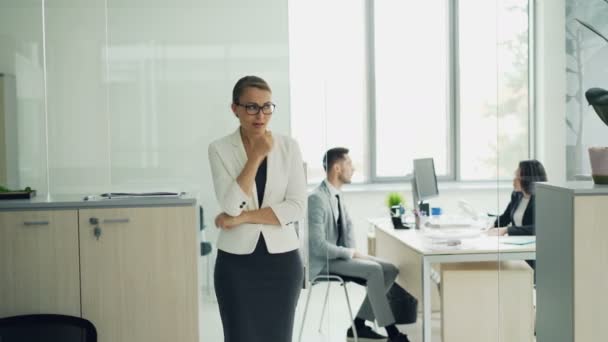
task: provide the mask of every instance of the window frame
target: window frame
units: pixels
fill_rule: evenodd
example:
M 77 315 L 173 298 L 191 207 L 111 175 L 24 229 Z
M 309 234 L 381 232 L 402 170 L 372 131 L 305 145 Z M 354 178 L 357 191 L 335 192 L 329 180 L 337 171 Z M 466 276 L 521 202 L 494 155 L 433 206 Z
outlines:
M 474 183 L 486 182 L 489 180 L 462 180 L 459 168 L 461 162 L 460 137 L 460 125 L 459 62 L 459 19 L 458 12 L 459 0 L 443 0 L 447 2 L 448 30 L 446 34 L 449 54 L 448 55 L 448 106 L 447 110 L 448 118 L 448 139 L 449 147 L 447 152 L 448 158 L 448 174 L 437 177 L 438 181 L 448 181 Z M 401 177 L 382 177 L 377 175 L 377 161 L 376 148 L 377 144 L 376 129 L 376 95 L 375 72 L 375 27 L 374 23 L 375 17 L 373 0 L 366 0 L 367 15 L 364 21 L 366 35 L 367 65 L 368 122 L 368 150 L 364 152 L 369 156 L 369 160 L 366 177 L 368 184 L 406 182 L 412 179 L 412 175 L 405 175 Z M 536 138 L 534 129 L 536 125 L 535 104 L 534 98 L 535 94 L 535 57 L 534 53 L 535 47 L 535 20 L 534 20 L 536 0 L 528 0 L 528 6 L 528 154 L 527 158 L 534 158 L 537 153 Z M 497 177 L 497 182 L 506 180 Z

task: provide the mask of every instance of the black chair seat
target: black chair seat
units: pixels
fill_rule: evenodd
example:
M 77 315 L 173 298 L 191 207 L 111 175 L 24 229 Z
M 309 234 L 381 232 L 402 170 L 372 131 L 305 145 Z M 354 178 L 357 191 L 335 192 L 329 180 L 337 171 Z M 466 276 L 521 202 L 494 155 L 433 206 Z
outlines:
M 35 314 L 31 315 L 25 315 L 2 318 L 0 318 L 0 341 L 7 342 L 97 342 L 97 333 L 93 324 L 89 321 L 83 318 L 71 316 L 51 314 Z

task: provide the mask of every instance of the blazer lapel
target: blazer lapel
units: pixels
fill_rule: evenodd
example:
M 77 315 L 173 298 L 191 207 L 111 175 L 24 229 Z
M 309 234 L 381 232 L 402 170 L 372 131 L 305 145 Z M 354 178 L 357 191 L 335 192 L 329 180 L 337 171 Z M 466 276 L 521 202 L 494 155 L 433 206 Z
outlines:
M 274 144 L 272 148 L 268 154 L 266 158 L 267 162 L 266 177 L 266 185 L 264 189 L 263 203 L 260 203 L 259 206 L 260 207 L 268 200 L 269 196 L 272 192 L 272 188 L 273 182 L 268 182 L 268 180 L 272 178 L 275 173 L 275 169 L 280 166 L 275 164 L 278 158 L 275 158 L 275 155 L 279 149 L 275 148 Z M 273 143 L 276 144 L 276 139 Z
M 337 229 L 338 229 L 336 213 L 335 215 L 334 210 L 333 212 L 332 196 L 331 192 L 327 186 L 324 181 L 323 181 L 321 185 L 321 188 L 325 195 L 326 195 L 328 202 L 329 209 L 332 217 L 331 226 L 336 235 L 337 234 L 338 234 Z M 343 213 L 342 222 L 342 235 L 345 236 L 346 230 L 345 232 L 346 226 L 345 228 L 346 223 L 344 215 L 344 211 Z M 332 241 L 332 243 L 337 243 L 336 241 Z M 338 238 L 338 235 L 334 237 Z M 344 208 L 344 206 L 341 207 Z M 329 234 L 326 235 L 329 236 Z
M 335 214 L 333 210 L 332 202 L 331 193 L 329 189 L 326 185 L 324 181 L 323 181 L 320 186 L 321 190 L 326 196 L 328 200 L 328 203 L 330 211 L 332 215 L 332 222 L 335 226 L 336 219 Z
M 522 219 L 522 225 L 532 224 L 533 219 L 532 218 L 533 213 L 534 215 L 535 195 L 532 195 L 530 198 Z
M 244 168 L 248 158 L 247 157 L 240 133 L 240 127 L 230 136 L 230 141 L 233 149 L 232 153 L 233 165 L 234 166 L 233 170 L 234 174 L 232 176 L 236 179 L 240 174 Z M 255 182 L 253 182 L 253 190 L 252 197 L 255 209 L 259 209 L 260 205 L 257 198 L 257 188 Z
M 240 135 L 240 127 L 232 134 L 230 138 L 230 142 L 232 146 L 232 153 L 234 170 L 237 173 L 233 175 L 236 179 L 244 167 L 247 160 L 245 149 Z

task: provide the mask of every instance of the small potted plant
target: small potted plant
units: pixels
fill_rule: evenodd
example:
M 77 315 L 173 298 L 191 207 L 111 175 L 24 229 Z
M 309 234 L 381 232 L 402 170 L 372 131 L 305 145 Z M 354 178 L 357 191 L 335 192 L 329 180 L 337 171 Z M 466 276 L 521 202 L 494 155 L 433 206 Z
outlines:
M 388 194 L 386 202 L 391 214 L 391 218 L 394 228 L 404 228 L 401 217 L 405 212 L 404 205 L 405 203 L 403 197 L 400 193 L 396 192 L 392 192 Z
M 608 147 L 589 147 L 589 154 L 591 165 L 593 179 L 595 184 L 608 184 Z M 606 126 L 608 126 L 608 91 L 600 88 L 592 88 L 586 91 L 585 95 L 588 102 L 593 108 L 599 117 Z

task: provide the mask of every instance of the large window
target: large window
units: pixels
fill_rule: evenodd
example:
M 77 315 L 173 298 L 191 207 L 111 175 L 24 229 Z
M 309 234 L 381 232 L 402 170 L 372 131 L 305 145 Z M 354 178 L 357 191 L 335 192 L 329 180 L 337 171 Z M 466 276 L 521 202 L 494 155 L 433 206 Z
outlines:
M 291 125 L 292 135 L 299 141 L 304 159 L 308 166 L 308 182 L 317 182 L 325 177 L 322 165 L 323 154 L 329 146 L 348 146 L 356 171 L 352 181 L 361 182 L 366 180 L 368 133 L 367 123 L 368 103 L 368 95 L 366 63 L 365 0 L 296 0 L 289 3 L 290 21 L 290 61 Z
M 406 179 L 411 172 L 412 160 L 419 157 L 434 157 L 438 176 L 444 179 L 459 180 L 483 180 L 510 179 L 518 160 L 530 158 L 529 61 L 529 0 L 474 1 L 470 0 L 430 0 L 416 3 L 399 0 L 328 0 L 290 0 L 290 52 L 292 120 L 292 133 L 300 143 L 309 168 L 309 182 L 316 182 L 323 177 L 320 160 L 327 147 L 342 146 L 349 147 L 357 171 L 355 181 L 364 182 L 398 181 Z
M 510 179 L 517 165 L 518 161 L 529 157 L 529 85 L 528 74 L 529 48 L 528 11 L 527 0 L 471 1 L 459 1 L 458 16 L 458 35 L 457 39 L 459 68 L 458 106 L 459 132 L 459 175 L 462 180 L 488 179 L 505 178 Z
M 374 37 L 375 105 L 375 152 L 375 178 L 402 177 L 411 172 L 412 160 L 417 157 L 434 156 L 437 174 L 443 175 L 450 174 L 449 165 L 450 160 L 449 69 L 448 9 L 444 0 L 438 0 L 411 2 L 395 0 L 375 2 L 373 19 Z

